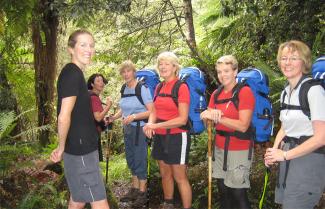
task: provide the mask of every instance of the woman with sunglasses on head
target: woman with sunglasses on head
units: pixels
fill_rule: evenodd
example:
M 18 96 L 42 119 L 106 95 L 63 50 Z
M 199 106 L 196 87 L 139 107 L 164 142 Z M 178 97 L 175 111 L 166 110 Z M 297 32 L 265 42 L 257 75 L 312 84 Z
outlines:
M 217 187 L 221 197 L 220 209 L 247 209 L 251 208 L 247 194 L 247 190 L 250 186 L 250 182 L 249 177 L 252 160 L 253 138 L 254 134 L 250 125 L 255 104 L 255 99 L 253 93 L 249 87 L 245 86 L 238 90 L 238 102 L 237 106 L 232 99 L 234 94 L 237 90 L 238 85 L 236 81 L 236 76 L 238 72 L 238 63 L 235 57 L 231 55 L 225 55 L 218 59 L 215 66 L 217 73 L 218 79 L 221 85 L 211 96 L 208 109 L 201 113 L 201 117 L 204 121 L 211 120 L 215 123 L 216 134 L 215 139 L 215 160 L 212 166 L 212 177 L 217 179 Z
M 112 103 L 109 97 L 106 100 L 105 108 L 99 96 L 102 92 L 104 88 L 104 87 L 107 83 L 107 81 L 102 74 L 96 73 L 94 74 L 93 74 L 88 78 L 87 85 L 91 100 L 92 108 L 93 113 L 97 131 L 98 131 L 99 136 L 98 145 L 99 157 L 99 161 L 103 162 L 103 156 L 101 144 L 101 132 L 105 130 L 107 127 L 109 121 L 105 118 L 106 115 L 110 109 Z
M 178 57 L 172 52 L 162 52 L 157 59 L 157 67 L 161 78 L 163 78 L 163 82 L 156 88 L 155 94 L 154 107 L 149 117 L 148 123 L 144 127 L 143 129 L 148 138 L 152 138 L 154 135 L 152 157 L 158 161 L 162 183 L 164 197 L 164 201 L 160 206 L 161 209 L 173 209 L 174 207 L 173 201 L 174 189 L 174 180 L 176 181 L 180 194 L 182 200 L 183 208 L 187 209 L 191 208 L 192 198 L 192 192 L 187 175 L 187 168 L 189 157 L 190 144 L 191 144 L 189 132 L 188 121 L 190 98 L 189 90 L 186 84 L 182 83 L 179 88 L 177 102 L 178 100 L 178 105 L 174 103 L 171 93 L 174 86 L 179 80 L 177 76 L 180 68 Z
M 315 85 L 311 86 L 305 98 L 300 97 L 300 93 L 310 81 L 307 75 L 311 68 L 311 52 L 308 46 L 301 41 L 291 40 L 280 45 L 278 50 L 277 59 L 281 71 L 289 83 L 282 92 L 281 97 L 281 109 L 280 116 L 281 126 L 276 136 L 273 147 L 266 150 L 265 159 L 265 164 L 269 166 L 279 162 L 280 164 L 275 193 L 275 202 L 281 204 L 284 209 L 312 209 L 317 204 L 323 193 L 325 186 L 325 111 L 324 107 L 325 101 L 325 93 L 324 88 L 319 85 Z M 302 98 L 308 101 L 310 111 L 308 116 L 301 108 Z

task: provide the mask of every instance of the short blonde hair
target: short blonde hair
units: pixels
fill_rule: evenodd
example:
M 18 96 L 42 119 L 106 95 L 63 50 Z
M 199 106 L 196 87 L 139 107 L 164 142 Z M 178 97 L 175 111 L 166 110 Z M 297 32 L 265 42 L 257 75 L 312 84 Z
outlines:
M 132 71 L 136 72 L 136 66 L 131 60 L 128 60 L 124 61 L 120 64 L 118 68 L 120 73 L 120 74 L 126 69 L 132 70 Z
M 312 63 L 311 58 L 311 51 L 309 47 L 304 43 L 301 41 L 295 40 L 291 40 L 286 42 L 285 42 L 280 45 L 278 50 L 277 59 L 278 65 L 280 68 L 280 64 L 283 50 L 285 49 L 283 48 L 287 48 L 292 52 L 293 52 L 297 51 L 300 57 L 304 63 L 304 67 L 302 70 L 304 74 L 308 74 L 310 71 Z
M 237 70 L 238 68 L 238 62 L 236 58 L 234 57 L 236 56 L 230 55 L 225 55 L 221 57 L 216 61 L 215 67 L 217 68 L 218 65 L 221 64 L 231 65 L 233 69 L 233 70 Z
M 157 68 L 158 70 L 159 63 L 162 61 L 168 61 L 173 64 L 176 68 L 176 74 L 178 74 L 178 70 L 179 71 L 181 67 L 179 63 L 179 60 L 175 53 L 169 51 L 165 51 L 165 52 L 160 53 L 157 58 Z

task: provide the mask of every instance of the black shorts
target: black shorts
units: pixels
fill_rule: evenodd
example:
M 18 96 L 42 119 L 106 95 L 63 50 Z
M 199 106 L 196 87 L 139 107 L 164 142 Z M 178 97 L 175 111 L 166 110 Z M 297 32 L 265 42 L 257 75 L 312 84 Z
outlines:
M 182 132 L 182 133 L 166 135 L 155 135 L 154 140 L 152 153 L 152 157 L 157 160 L 161 160 L 165 162 L 167 164 L 178 164 L 182 165 L 184 164 L 188 164 L 190 147 L 191 143 L 191 139 L 189 133 L 187 132 Z

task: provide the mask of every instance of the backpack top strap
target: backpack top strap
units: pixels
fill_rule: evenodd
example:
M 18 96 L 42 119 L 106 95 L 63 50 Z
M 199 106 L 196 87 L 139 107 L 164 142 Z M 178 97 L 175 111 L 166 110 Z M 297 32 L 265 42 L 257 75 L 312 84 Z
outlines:
M 234 104 L 237 110 L 238 110 L 239 104 L 239 94 L 241 90 L 245 85 L 246 87 L 246 83 L 244 82 L 240 82 L 242 83 L 237 83 L 232 90 L 232 101 Z
M 121 98 L 123 98 L 125 94 L 124 93 L 126 86 L 126 84 L 124 83 L 121 88 L 120 91 L 121 94 Z
M 138 99 L 142 105 L 144 105 L 144 101 L 143 101 L 141 93 L 141 89 L 143 85 L 144 84 L 140 81 L 138 81 L 135 88 L 135 95 Z
M 154 96 L 153 101 L 155 101 L 157 97 L 160 93 L 161 88 L 162 90 L 163 84 L 162 82 L 158 84 L 156 88 Z
M 232 97 L 230 98 L 219 100 L 218 101 L 218 97 L 221 93 L 224 88 L 224 86 L 222 85 L 218 87 L 214 96 L 214 103 L 217 104 L 228 103 L 226 102 L 232 101 L 237 109 L 238 109 L 239 101 L 239 93 L 242 88 L 247 85 L 244 83 L 238 83 L 233 87 L 232 92 Z
M 323 82 L 324 81 L 320 80 L 311 79 L 301 84 L 299 95 L 299 101 L 301 108 L 302 112 L 311 120 L 311 116 L 309 104 L 308 97 L 308 93 L 311 87 L 317 85 L 319 85 L 323 87 L 324 89 Z
M 124 93 L 126 86 L 126 84 L 123 84 L 120 91 L 121 95 L 121 98 L 136 96 L 139 101 L 143 106 L 144 104 L 141 94 L 141 89 L 143 85 L 142 82 L 137 82 L 135 89 L 135 93 L 133 94 L 126 94 Z
M 177 107 L 178 107 L 178 94 L 180 87 L 182 84 L 183 83 L 187 84 L 186 83 L 186 82 L 181 80 L 177 80 L 172 89 L 171 94 L 173 100 Z

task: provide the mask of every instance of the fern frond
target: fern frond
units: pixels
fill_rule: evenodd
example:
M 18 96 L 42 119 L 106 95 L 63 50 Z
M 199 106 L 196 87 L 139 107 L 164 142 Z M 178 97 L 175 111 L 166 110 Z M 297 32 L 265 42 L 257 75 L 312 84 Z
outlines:
M 6 137 L 8 137 L 10 133 L 16 125 L 15 120 L 16 122 L 16 115 L 14 111 L 11 111 L 7 112 L 0 112 L 0 140 L 1 140 Z
M 52 129 L 50 128 L 52 127 L 48 124 L 49 125 L 38 126 L 40 127 L 34 127 L 20 133 L 12 137 L 13 139 L 23 136 L 31 136 L 36 135 L 34 134 L 44 131 Z

